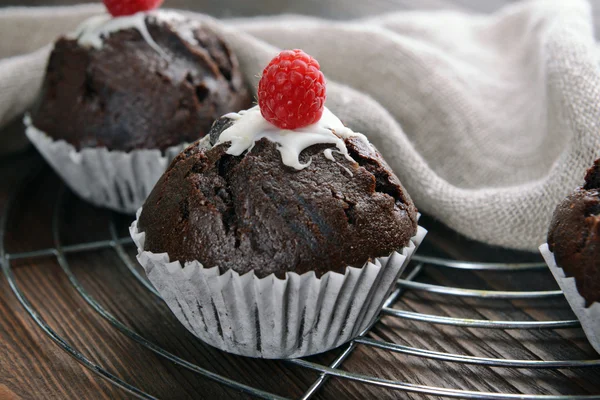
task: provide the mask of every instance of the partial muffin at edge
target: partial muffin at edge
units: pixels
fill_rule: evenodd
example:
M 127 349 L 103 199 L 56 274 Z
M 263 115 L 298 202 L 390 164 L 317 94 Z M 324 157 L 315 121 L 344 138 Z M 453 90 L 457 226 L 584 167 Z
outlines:
M 594 166 L 587 171 L 584 185 L 577 189 L 558 205 L 553 215 L 547 238 L 549 249 L 554 255 L 557 265 L 562 268 L 566 276 L 575 278 L 577 290 L 586 302 L 586 307 L 600 300 L 600 163 L 600 159 L 595 161 Z

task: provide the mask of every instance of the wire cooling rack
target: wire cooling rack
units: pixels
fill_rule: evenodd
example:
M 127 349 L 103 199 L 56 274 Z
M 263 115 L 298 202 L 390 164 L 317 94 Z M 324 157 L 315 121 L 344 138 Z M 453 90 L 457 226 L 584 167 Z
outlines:
M 259 398 L 278 399 L 282 397 L 223 376 L 187 361 L 144 338 L 143 332 L 135 332 L 108 311 L 86 290 L 73 273 L 66 255 L 103 249 L 113 249 L 122 263 L 141 284 L 155 296 L 159 296 L 155 289 L 136 269 L 136 261 L 129 256 L 124 247 L 132 242 L 129 237 L 119 237 L 114 218 L 109 223 L 110 239 L 63 246 L 59 230 L 60 210 L 63 205 L 63 189 L 59 194 L 59 199 L 54 207 L 52 228 L 54 247 L 32 251 L 15 253 L 6 252 L 5 243 L 8 219 L 18 191 L 17 189 L 6 206 L 0 225 L 0 260 L 3 272 L 15 296 L 40 329 L 63 350 L 88 369 L 113 384 L 141 399 L 156 399 L 141 388 L 131 385 L 84 355 L 53 329 L 31 303 L 23 290 L 19 287 L 13 272 L 13 261 L 43 257 L 55 257 L 62 270 L 74 288 L 90 307 L 122 334 L 160 357 L 220 384 Z M 358 346 L 363 346 L 443 362 L 469 364 L 491 367 L 535 369 L 555 369 L 600 367 L 600 360 L 535 360 L 490 358 L 448 353 L 401 345 L 369 337 L 369 328 L 358 337 L 349 343 L 331 364 L 325 365 L 303 359 L 287 360 L 290 364 L 317 372 L 318 377 L 300 398 L 305 399 L 312 398 L 330 377 L 385 387 L 399 391 L 453 398 L 484 399 L 600 399 L 600 395 L 544 395 L 482 392 L 429 386 L 341 370 L 342 365 Z M 442 268 L 458 270 L 513 274 L 546 268 L 544 263 L 491 263 L 465 262 L 416 254 L 409 268 L 385 303 L 381 316 L 445 325 L 468 329 L 473 328 L 524 330 L 548 330 L 562 328 L 579 328 L 578 320 L 525 321 L 511 320 L 483 320 L 446 317 L 401 310 L 392 307 L 407 291 L 429 292 L 445 296 L 456 296 L 468 298 L 500 300 L 543 300 L 562 296 L 561 290 L 535 291 L 491 291 L 442 286 L 416 281 L 426 268 Z

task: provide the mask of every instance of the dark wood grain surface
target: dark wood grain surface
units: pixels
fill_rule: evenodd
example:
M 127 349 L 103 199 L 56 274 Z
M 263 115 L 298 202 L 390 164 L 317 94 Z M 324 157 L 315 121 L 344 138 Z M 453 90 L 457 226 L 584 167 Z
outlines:
M 137 344 L 118 331 L 88 305 L 75 289 L 54 256 L 11 261 L 17 284 L 43 319 L 62 337 L 87 357 L 122 379 L 161 399 L 216 398 L 244 398 L 248 396 L 177 366 Z M 131 329 L 175 355 L 208 370 L 263 390 L 288 397 L 300 397 L 318 377 L 318 373 L 283 361 L 266 361 L 234 356 L 214 349 L 197 340 L 180 325 L 164 304 L 135 280 L 112 248 L 67 255 L 67 262 L 84 289 L 104 308 Z M 110 220 L 115 221 L 120 236 L 126 236 L 131 217 L 115 215 L 82 202 L 67 190 L 62 194 L 62 184 L 34 150 L 0 159 L 0 214 L 5 212 L 9 196 L 15 195 L 15 202 L 8 215 L 5 243 L 7 252 L 17 253 L 54 247 L 53 214 L 58 211 L 58 240 L 64 245 L 108 239 Z M 76 362 L 48 338 L 21 306 L 4 277 L 0 277 L 0 399 L 124 399 L 133 397 L 108 383 Z M 343 370 L 416 384 L 491 392 L 553 394 L 600 394 L 600 369 L 582 369 L 544 370 L 495 368 L 437 361 L 359 345 L 342 366 Z M 535 330 L 501 330 L 466 328 L 431 324 L 386 316 L 372 330 L 369 337 L 418 348 L 484 357 L 541 360 L 593 359 L 598 357 L 588 343 L 581 329 Z M 409 291 L 392 307 L 422 313 L 463 318 L 507 320 L 550 320 L 575 318 L 564 299 L 506 301 L 469 299 Z M 418 277 L 419 281 L 441 285 L 496 290 L 549 290 L 557 287 L 548 271 L 510 273 L 502 272 L 470 272 L 427 266 Z M 537 255 L 504 251 L 470 242 L 432 220 L 425 217 L 421 223 L 431 230 L 419 253 L 482 261 L 538 261 Z M 326 1 L 310 0 L 314 15 L 343 18 L 406 8 L 469 8 L 479 11 L 493 11 L 509 1 L 430 0 L 417 2 L 404 0 L 348 1 L 344 7 L 331 8 Z M 167 6 L 190 8 L 221 16 L 298 11 L 297 2 L 264 0 L 259 2 L 167 0 Z M 424 396 L 333 378 L 324 384 L 315 397 L 324 399 L 419 398 Z M 77 2 L 66 0 L 0 0 L 0 5 L 68 4 Z M 309 358 L 312 362 L 328 365 L 344 348 Z M 125 246 L 131 257 L 135 249 Z

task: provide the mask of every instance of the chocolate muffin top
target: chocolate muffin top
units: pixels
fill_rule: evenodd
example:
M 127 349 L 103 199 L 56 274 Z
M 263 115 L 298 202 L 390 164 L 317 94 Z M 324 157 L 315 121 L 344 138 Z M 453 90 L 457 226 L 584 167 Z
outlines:
M 407 245 L 417 229 L 417 210 L 398 179 L 376 149 L 356 136 L 343 139 L 348 154 L 354 161 L 336 154 L 334 160 L 324 156 L 324 150 L 336 148 L 330 144 L 311 145 L 300 153 L 300 162 L 305 163 L 303 169 L 295 169 L 283 163 L 279 145 L 264 137 L 255 142 L 249 151 L 239 156 L 227 154 L 230 143 L 218 143 L 219 134 L 232 123 L 225 118 L 216 122 L 210 136 L 213 146 L 194 143 L 175 159 L 149 196 L 138 219 L 139 231 L 145 233 L 144 250 L 168 254 L 171 260 L 188 261 L 197 260 L 207 267 L 219 266 L 221 273 L 231 268 L 241 274 L 252 270 L 260 278 L 273 273 L 282 278 L 288 270 L 300 274 L 313 270 L 318 277 L 329 271 L 344 272 L 347 265 L 360 267 L 369 259 L 386 255 Z
M 224 41 L 205 25 L 180 18 L 174 18 L 172 13 L 155 11 L 140 17 L 141 26 L 134 26 L 98 34 L 99 47 L 82 42 L 81 37 L 61 38 L 56 42 L 50 57 L 41 95 L 31 112 L 32 124 L 55 139 L 62 139 L 80 149 L 86 147 L 105 147 L 111 150 L 130 151 L 134 149 L 164 149 L 185 142 L 192 142 L 205 135 L 214 120 L 225 113 L 247 108 L 252 101 L 240 72 L 237 59 Z
M 554 254 L 557 265 L 562 268 L 566 276 L 575 278 L 576 285 L 579 293 L 586 300 L 586 307 L 600 300 L 600 159 L 595 161 L 594 166 L 587 171 L 584 186 L 577 189 L 557 206 L 551 222 L 547 239 L 549 248 Z

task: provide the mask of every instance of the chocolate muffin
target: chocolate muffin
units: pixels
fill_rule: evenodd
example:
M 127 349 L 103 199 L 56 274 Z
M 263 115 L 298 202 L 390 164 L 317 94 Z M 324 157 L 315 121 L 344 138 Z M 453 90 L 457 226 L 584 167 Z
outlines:
M 325 79 L 316 60 L 300 49 L 281 51 L 263 70 L 258 92 L 258 105 L 250 109 L 228 114 L 216 121 L 208 135 L 190 146 L 175 158 L 153 189 L 130 228 L 130 234 L 138 250 L 137 258 L 155 288 L 180 322 L 198 338 L 220 349 L 245 356 L 269 358 L 297 358 L 326 351 L 349 341 L 371 325 L 427 232 L 417 225 L 417 210 L 398 179 L 366 136 L 345 126 L 324 104 L 326 98 Z
M 549 249 L 554 255 L 557 265 L 562 268 L 566 276 L 574 278 L 578 292 L 585 300 L 587 308 L 600 300 L 600 159 L 595 161 L 594 166 L 587 171 L 584 185 L 577 189 L 562 202 L 555 210 L 550 226 L 547 240 Z
M 202 23 L 189 21 L 168 12 L 155 11 L 101 22 L 113 25 L 113 29 L 99 27 L 95 41 L 84 41 L 89 32 L 81 31 L 77 37 L 63 37 L 56 42 L 49 60 L 41 94 L 31 113 L 32 125 L 55 140 L 62 139 L 71 144 L 77 149 L 99 147 L 127 152 L 136 149 L 165 149 L 183 142 L 191 142 L 205 135 L 214 120 L 225 113 L 247 108 L 252 100 L 242 78 L 236 58 L 222 38 Z M 134 22 L 141 17 L 141 25 Z
M 175 158 L 146 201 L 138 221 L 139 230 L 145 232 L 144 250 L 156 253 L 167 253 L 172 261 L 199 261 L 206 267 L 218 266 L 222 273 L 230 269 L 242 274 L 251 270 L 260 278 L 272 274 L 282 278 L 288 272 L 304 273 L 313 270 L 318 277 L 330 271 L 342 273 L 347 266 L 361 267 L 370 259 L 387 256 L 394 251 L 407 246 L 417 229 L 417 210 L 398 179 L 375 148 L 356 137 L 345 138 L 344 142 L 352 161 L 338 156 L 334 162 L 321 154 L 332 145 L 320 144 L 308 147 L 300 154 L 300 161 L 311 164 L 300 171 L 283 164 L 277 145 L 265 137 L 256 142 L 250 151 L 240 156 L 227 155 L 229 143 L 218 143 L 219 134 L 232 124 L 227 117 L 216 122 L 209 136 L 214 147 L 194 143 Z

